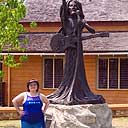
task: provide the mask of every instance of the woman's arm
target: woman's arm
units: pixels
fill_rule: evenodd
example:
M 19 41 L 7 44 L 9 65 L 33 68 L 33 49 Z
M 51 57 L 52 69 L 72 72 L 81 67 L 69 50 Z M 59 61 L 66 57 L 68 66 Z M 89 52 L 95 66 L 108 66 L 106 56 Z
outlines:
M 68 12 L 68 10 L 66 0 L 62 0 L 62 4 L 60 12 L 61 11 L 60 17 L 61 15 L 61 19 L 65 20 L 67 16 Z
M 85 21 L 83 21 L 84 26 L 89 32 L 94 34 L 95 32 L 95 30 Z
M 45 102 L 45 106 L 43 108 L 43 112 L 45 113 L 49 106 L 49 101 L 45 95 L 41 94 L 41 98 L 43 102 L 44 104 Z
M 21 110 L 19 106 L 21 105 L 24 99 L 24 93 L 22 93 L 13 98 L 12 102 L 17 111 L 20 115 L 21 117 L 23 115 L 23 111 Z
M 62 32 L 65 36 L 66 34 L 65 30 L 68 17 L 68 9 L 66 0 L 62 0 L 62 4 L 60 10 L 60 16 L 61 20 L 62 28 L 59 32 L 59 33 Z

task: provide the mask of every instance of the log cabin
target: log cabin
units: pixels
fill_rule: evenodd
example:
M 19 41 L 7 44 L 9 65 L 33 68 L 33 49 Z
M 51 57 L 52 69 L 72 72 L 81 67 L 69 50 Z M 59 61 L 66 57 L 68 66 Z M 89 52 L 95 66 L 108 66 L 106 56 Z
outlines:
M 105 32 L 109 32 L 109 37 L 99 37 L 90 39 L 82 42 L 83 44 L 83 49 L 85 69 L 87 79 L 89 86 L 93 93 L 102 95 L 105 99 L 108 104 L 128 104 L 128 14 L 128 4 L 127 0 L 104 0 L 100 1 L 94 0 L 79 0 L 82 4 L 83 9 L 86 21 L 96 30 L 96 33 Z M 61 1 L 52 0 L 46 1 L 48 0 L 39 1 L 41 0 L 24 0 L 27 10 L 26 17 L 19 22 L 24 26 L 27 31 L 24 36 L 28 38 L 28 43 L 24 46 L 27 50 L 24 52 L 11 52 L 11 54 L 15 55 L 16 60 L 20 55 L 24 55 L 28 56 L 28 61 L 24 62 L 20 67 L 13 68 L 7 67 L 4 64 L 0 63 L 0 67 L 4 72 L 4 77 L 2 80 L 3 83 L 0 90 L 1 99 L 0 104 L 3 106 L 10 106 L 12 105 L 11 101 L 13 97 L 26 90 L 26 82 L 31 79 L 37 79 L 40 84 L 40 91 L 46 95 L 51 93 L 56 90 L 60 83 L 62 79 L 65 59 L 65 53 L 57 53 L 53 52 L 50 46 L 50 41 L 53 35 L 58 32 L 61 27 L 60 17 L 59 12 L 61 4 Z M 37 28 L 30 28 L 30 22 L 33 21 L 37 23 Z M 83 36 L 87 36 L 89 34 L 86 29 L 83 32 Z M 5 50 L 2 54 L 6 57 L 7 54 Z

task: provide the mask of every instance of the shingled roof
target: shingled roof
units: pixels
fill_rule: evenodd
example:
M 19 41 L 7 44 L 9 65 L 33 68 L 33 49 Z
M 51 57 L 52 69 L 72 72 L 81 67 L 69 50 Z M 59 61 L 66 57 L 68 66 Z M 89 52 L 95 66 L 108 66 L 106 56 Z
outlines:
M 88 21 L 128 21 L 128 1 L 126 0 L 79 0 L 82 4 L 83 10 L 85 15 L 85 19 Z M 35 21 L 38 22 L 59 22 L 60 20 L 59 12 L 62 1 L 63 0 L 25 0 L 25 4 L 27 8 L 27 13 L 26 17 L 21 21 L 26 22 Z
M 109 52 L 113 51 L 120 52 L 124 51 L 128 51 L 128 32 L 110 32 L 109 37 L 105 37 L 103 38 L 99 37 L 83 41 L 83 50 L 86 52 L 104 52 L 108 51 Z M 33 33 L 29 34 L 26 34 L 26 36 L 29 40 L 28 44 L 27 44 L 23 47 L 26 47 L 28 53 L 29 52 L 42 52 L 44 53 L 49 52 L 53 52 L 50 46 L 50 42 L 52 37 L 55 33 Z M 82 37 L 83 36 L 87 36 L 89 34 L 87 33 L 83 33 Z
M 128 21 L 128 1 L 126 0 L 79 0 L 82 4 L 84 13 L 85 15 L 85 19 L 88 21 Z M 25 0 L 25 4 L 27 8 L 27 13 L 26 17 L 21 21 L 24 22 L 29 22 L 33 21 L 40 22 L 60 22 L 60 18 L 59 13 L 62 0 L 35 0 Z M 128 50 L 128 32 L 110 32 L 110 37 L 107 37 L 103 38 L 99 37 L 92 39 L 84 41 L 83 42 L 83 50 L 86 52 L 113 52 L 127 52 Z M 26 34 L 26 37 L 30 39 L 29 40 L 28 44 L 24 46 L 27 50 L 27 52 L 39 52 L 44 53 L 49 52 L 53 52 L 50 46 L 50 42 L 52 37 L 55 33 L 28 33 L 30 34 Z M 89 33 L 83 33 L 83 35 L 87 35 Z

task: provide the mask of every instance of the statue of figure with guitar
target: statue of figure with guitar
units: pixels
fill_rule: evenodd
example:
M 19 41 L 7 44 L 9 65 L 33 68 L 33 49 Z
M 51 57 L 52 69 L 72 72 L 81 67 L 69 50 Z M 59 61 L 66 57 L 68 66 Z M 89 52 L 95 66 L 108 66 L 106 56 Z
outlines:
M 96 104 L 105 103 L 105 99 L 100 95 L 96 95 L 92 93 L 88 85 L 88 83 L 86 79 L 85 71 L 83 59 L 83 51 L 82 40 L 98 37 L 98 36 L 103 37 L 109 37 L 108 33 L 103 33 L 95 34 L 95 30 L 84 20 L 84 16 L 81 3 L 76 0 L 72 0 L 66 1 L 67 0 L 62 0 L 62 5 L 60 9 L 60 15 L 62 26 L 58 33 L 53 36 L 51 40 L 51 48 L 56 52 L 65 52 L 65 63 L 64 74 L 63 79 L 60 85 L 55 92 L 47 96 L 51 103 L 58 104 L 76 105 L 77 104 Z M 87 37 L 82 37 L 82 32 L 85 27 L 92 35 L 91 35 Z

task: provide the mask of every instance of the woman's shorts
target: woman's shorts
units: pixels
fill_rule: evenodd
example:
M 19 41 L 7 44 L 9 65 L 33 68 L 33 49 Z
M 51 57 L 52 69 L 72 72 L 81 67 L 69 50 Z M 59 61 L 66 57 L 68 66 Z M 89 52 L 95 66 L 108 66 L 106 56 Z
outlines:
M 25 121 L 21 121 L 21 128 L 45 128 L 45 125 L 43 126 L 42 122 L 37 123 L 35 124 L 31 124 Z

